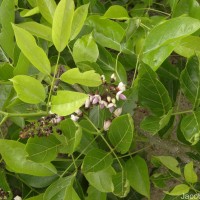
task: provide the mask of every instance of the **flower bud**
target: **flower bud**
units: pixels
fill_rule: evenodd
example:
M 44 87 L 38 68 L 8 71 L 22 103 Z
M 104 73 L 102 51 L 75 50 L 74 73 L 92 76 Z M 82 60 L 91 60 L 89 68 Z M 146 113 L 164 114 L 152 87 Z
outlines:
M 110 102 L 111 102 L 111 97 L 109 96 L 107 96 L 107 101 Z
M 82 114 L 82 111 L 79 109 L 74 112 L 79 116 L 83 115 Z
M 112 98 L 111 101 L 114 105 L 116 103 L 116 99 L 114 98 Z
M 92 103 L 93 104 L 97 104 L 100 100 L 101 102 L 101 98 L 100 95 L 95 95 L 93 100 Z
M 90 106 L 90 98 L 88 98 L 85 102 L 85 108 L 89 108 Z
M 115 107 L 117 106 L 113 103 L 109 103 L 107 107 L 111 113 L 114 111 L 114 107 Z
M 122 82 L 120 82 L 117 87 L 119 91 L 123 91 L 122 92 L 126 90 L 126 87 L 124 83 Z
M 116 97 L 117 100 L 121 99 L 122 100 L 126 100 L 126 97 L 123 93 L 122 95 L 122 91 L 118 91 L 120 92 L 117 92 Z
M 104 84 L 106 82 L 105 78 L 105 75 L 101 75 L 101 79 Z
M 78 122 L 79 117 L 75 115 L 72 114 L 70 118 L 71 118 L 71 120 L 76 122 L 77 120 Z
M 104 126 L 103 127 L 104 131 L 108 131 L 111 124 L 111 120 L 106 120 L 108 121 L 104 121 Z
M 17 195 L 17 196 L 14 197 L 14 200 L 22 200 L 22 198 L 21 197 Z
M 104 109 L 102 108 L 107 107 L 107 105 L 108 105 L 106 101 L 102 100 L 99 102 L 100 108 L 100 109 Z
M 115 82 L 116 81 L 116 77 L 114 73 L 111 75 L 111 82 Z
M 117 108 L 114 112 L 115 117 L 116 117 L 120 116 L 122 112 L 122 108 L 120 107 L 121 108 Z

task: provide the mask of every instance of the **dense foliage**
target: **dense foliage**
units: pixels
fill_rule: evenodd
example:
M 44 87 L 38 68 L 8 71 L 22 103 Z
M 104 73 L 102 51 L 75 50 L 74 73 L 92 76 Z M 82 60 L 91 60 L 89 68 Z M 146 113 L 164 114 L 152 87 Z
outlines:
M 198 178 L 200 155 L 200 12 L 200 5 L 197 0 L 123 0 L 119 1 L 101 0 L 0 0 L 0 126 L 0 199 L 55 200 L 107 200 L 127 199 L 131 200 L 148 199 L 197 199 L 200 195 L 200 183 Z

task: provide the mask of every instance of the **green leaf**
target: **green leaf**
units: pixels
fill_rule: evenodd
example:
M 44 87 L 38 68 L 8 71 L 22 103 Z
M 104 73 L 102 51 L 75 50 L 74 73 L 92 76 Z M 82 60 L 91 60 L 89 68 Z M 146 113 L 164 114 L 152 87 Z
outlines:
M 4 140 L 0 140 L 0 144 L 1 148 L 0 149 L 0 153 L 5 162 L 7 166 L 8 170 L 16 173 L 20 173 L 32 175 L 37 176 L 51 176 L 55 174 L 56 174 L 56 170 L 54 166 L 50 163 L 37 163 L 30 160 L 27 160 L 28 153 L 25 150 L 25 144 L 20 143 L 20 142 L 9 140 L 2 139 Z
M 56 96 L 54 96 L 53 95 L 51 104 L 52 102 L 51 110 L 52 112 L 57 114 L 61 116 L 63 116 L 71 114 L 80 108 L 85 102 L 88 97 L 88 95 L 82 93 L 69 91 L 58 91 Z
M 35 162 L 42 163 L 49 162 L 55 159 L 57 155 L 58 151 L 58 147 L 61 145 L 59 141 L 52 135 L 51 135 L 46 138 L 44 137 L 39 137 L 35 136 L 34 138 L 29 138 L 27 143 L 26 146 L 26 150 L 29 155 L 27 158 Z
M 44 102 L 46 94 L 45 95 L 45 90 L 42 84 L 37 80 L 36 79 L 29 76 L 23 75 L 18 75 L 16 76 L 15 76 L 11 79 L 10 79 L 13 83 L 14 88 L 16 91 L 19 99 L 27 103 L 33 104 L 37 104 L 41 102 Z
M 95 200 L 93 199 L 98 200 L 106 200 L 106 198 L 107 194 L 102 192 L 101 192 L 92 186 L 89 186 L 87 190 L 87 192 L 88 196 L 84 199 L 87 200 Z
M 32 9 L 22 9 L 24 10 L 20 12 L 20 16 L 23 17 L 29 17 L 34 15 L 38 13 L 39 13 L 39 9 L 40 8 L 36 7 Z
M 107 120 L 110 116 L 111 118 L 111 114 L 109 110 L 107 109 L 101 109 L 100 106 L 96 106 L 92 108 L 89 114 L 89 117 L 91 121 L 96 127 L 101 129 L 102 127 L 103 129 L 104 121 Z
M 114 6 L 110 6 L 109 8 L 103 16 L 103 18 L 117 19 L 120 20 L 127 20 L 129 17 L 127 10 L 123 7 L 118 5 L 112 5 Z
M 171 108 L 172 105 L 171 100 L 168 93 L 166 89 L 163 85 L 158 79 L 155 72 L 149 67 L 145 65 L 144 65 L 142 69 L 143 74 L 139 77 L 138 90 L 138 95 L 140 104 L 145 107 L 150 109 L 152 113 L 158 116 L 161 116 L 167 114 Z
M 125 70 L 123 66 L 119 61 L 116 64 L 116 59 L 112 57 L 112 55 L 104 48 L 99 46 L 99 56 L 97 62 L 101 68 L 105 75 L 106 79 L 110 80 L 110 76 L 114 73 L 115 73 L 117 80 L 115 81 L 119 82 L 122 82 L 126 84 L 127 80 L 127 75 Z
M 173 50 L 177 53 L 182 56 L 187 57 L 185 58 L 190 58 L 192 56 L 196 54 L 200 55 L 200 39 L 199 37 L 190 35 L 190 36 L 187 37 L 182 39 L 179 44 L 179 45 Z
M 83 85 L 90 87 L 97 87 L 102 84 L 101 78 L 99 74 L 95 73 L 95 71 L 93 70 L 88 71 L 81 73 L 78 68 L 75 68 L 71 69 L 61 75 L 60 79 L 65 82 L 71 84 L 75 84 L 75 83 Z
M 54 0 L 37 0 L 37 5 L 41 14 L 48 22 L 52 24 L 54 13 L 56 8 L 56 4 Z
M 193 144 L 194 146 L 200 139 L 200 110 L 197 110 L 197 111 L 190 113 L 192 114 L 187 115 L 182 118 L 180 127 L 183 134 L 186 140 Z
M 16 25 L 28 31 L 33 35 L 40 38 L 44 39 L 48 41 L 52 41 L 52 32 L 51 28 L 42 24 L 36 23 L 38 22 L 31 21 L 30 22 L 26 22 L 18 24 Z
M 57 175 L 42 177 L 38 176 L 34 176 L 25 174 L 19 174 L 20 179 L 24 181 L 23 182 L 32 187 L 37 188 L 44 188 L 48 186 L 60 177 Z
M 133 157 L 135 158 L 130 159 L 126 162 L 126 166 L 125 168 L 127 173 L 127 177 L 130 183 L 131 187 L 139 193 L 147 197 L 148 199 L 150 196 L 150 183 L 149 178 L 147 165 L 145 161 L 145 160 L 138 156 Z
M 149 116 L 144 118 L 140 124 L 140 126 L 142 129 L 151 133 L 154 134 L 158 133 L 159 131 L 167 125 L 171 117 L 172 112 L 172 108 L 167 114 L 160 117 L 156 116 Z
M 101 45 L 101 46 L 106 47 L 119 51 L 121 50 L 121 44 L 120 44 L 125 34 L 125 32 L 123 28 L 116 22 L 106 19 L 102 19 L 98 16 L 90 16 L 87 21 L 90 26 L 94 28 L 94 33 L 93 31 L 94 39 L 97 40 L 95 41 Z
M 31 65 L 31 63 L 29 61 L 22 52 L 21 52 L 19 56 L 18 60 L 13 72 L 15 76 L 18 75 L 32 75 L 30 74 L 29 74 L 31 70 L 29 69 L 34 68 Z
M 75 39 L 77 35 L 78 35 L 82 28 L 87 17 L 89 4 L 84 4 L 86 5 L 82 5 L 75 10 L 73 19 L 72 24 L 71 30 L 70 39 L 71 40 Z
M 114 169 L 111 167 L 109 167 L 105 169 L 97 172 L 91 172 L 84 174 L 90 185 L 91 185 L 101 192 L 113 192 L 114 190 L 114 186 L 112 181 L 112 177 L 115 173 Z
M 113 194 L 114 194 L 119 197 L 122 198 L 122 197 L 126 197 L 127 195 L 130 191 L 130 185 L 128 180 L 125 174 L 124 175 L 124 171 L 122 172 L 120 172 L 113 176 L 113 180 L 114 188 Z
M 75 151 L 81 140 L 82 136 L 82 128 L 78 124 L 74 122 L 70 119 L 63 120 L 65 121 L 60 122 L 59 127 L 62 132 L 62 133 L 64 136 L 64 140 L 63 142 L 65 143 L 63 149 L 66 153 L 71 154 Z
M 184 175 L 186 182 L 192 183 L 196 183 L 198 180 L 197 174 L 196 173 L 193 167 L 193 163 L 191 160 L 191 162 L 185 165 L 184 170 Z
M 113 120 L 111 125 L 109 128 L 108 137 L 115 149 L 122 154 L 127 153 L 132 143 L 134 131 L 134 125 L 132 117 L 128 114 L 117 117 Z
M 74 1 L 72 0 L 61 0 L 58 5 L 55 11 L 53 19 L 52 32 L 52 36 L 53 42 L 56 48 L 59 52 L 63 51 L 66 46 L 67 46 L 69 38 L 70 38 L 72 22 L 74 13 Z
M 40 194 L 36 196 L 29 198 L 25 199 L 28 200 L 43 200 L 43 197 L 44 193 L 43 193 L 41 194 Z
M 4 190 L 5 191 L 11 191 L 10 187 L 6 178 L 6 170 L 2 169 L 0 169 L 0 180 L 1 180 L 0 184 L 0 188 Z M 11 195 L 12 196 L 11 192 L 9 196 Z M 11 196 L 10 199 L 12 198 Z
M 181 73 L 180 79 L 181 87 L 186 97 L 192 102 L 194 108 L 195 107 L 199 107 L 200 103 L 200 62 L 198 57 L 195 56 L 189 59 L 185 68 Z
M 168 156 L 153 156 L 153 162 L 156 161 L 160 162 L 161 163 L 166 167 L 175 173 L 179 175 L 181 175 L 180 167 L 178 167 L 179 163 L 178 162 L 174 157 Z
M 15 8 L 14 1 L 12 0 L 6 0 L 1 3 L 0 12 L 1 34 L 0 32 L 0 44 L 3 49 L 8 56 L 12 59 L 13 59 L 14 49 L 14 44 L 15 46 L 14 39 L 14 34 L 11 23 L 14 23 L 15 13 Z
M 76 63 L 85 61 L 92 62 L 96 62 L 97 59 L 99 55 L 99 53 L 97 45 L 93 39 L 92 35 L 90 34 L 88 35 L 86 35 L 81 38 L 77 40 L 76 41 L 73 48 L 73 58 L 75 62 Z
M 62 178 L 61 178 L 56 181 L 47 188 L 44 194 L 44 195 L 43 199 L 48 200 L 62 200 L 60 199 L 67 200 L 80 200 L 80 199 L 73 188 L 73 184 L 75 176 L 73 175 Z
M 182 38 L 186 37 L 191 34 L 198 30 L 200 28 L 200 24 L 199 20 L 189 17 L 179 17 L 177 18 L 173 18 L 162 23 L 154 27 L 150 32 L 145 41 L 143 53 L 143 62 L 144 62 L 150 66 L 155 70 L 160 66 L 162 62 L 166 59 L 177 45 Z
M 165 192 L 165 193 L 170 195 L 173 196 L 178 196 L 183 195 L 189 192 L 190 188 L 188 185 L 184 184 L 180 184 L 176 186 L 175 186 L 172 191 L 168 192 Z
M 159 68 L 159 67 L 172 52 L 173 51 L 175 47 L 179 45 L 179 40 L 177 40 L 175 42 L 156 48 L 158 49 L 153 50 L 148 53 L 143 55 L 142 60 L 142 61 L 148 65 L 155 71 Z
M 40 71 L 45 74 L 50 74 L 51 68 L 50 63 L 47 56 L 42 48 L 41 48 L 37 45 L 35 40 L 33 36 L 27 31 L 13 24 L 13 27 L 17 43 L 22 52 L 35 67 Z
M 199 29 L 200 27 L 200 21 L 196 19 L 189 17 L 179 17 L 177 18 L 173 18 L 162 23 L 154 27 L 150 32 L 145 41 L 145 43 L 143 53 L 145 54 L 158 48 L 162 46 L 170 43 L 173 42 L 178 39 L 181 38 L 185 37 L 193 33 Z
M 111 155 L 110 152 L 105 152 L 104 150 L 98 149 L 92 149 L 92 150 L 88 152 L 83 161 L 82 168 L 83 173 L 91 172 L 95 172 L 100 171 L 107 168 L 112 165 L 113 160 Z
M 14 70 L 13 66 L 7 63 L 1 63 L 0 66 L 0 80 L 6 81 L 11 78 L 13 77 L 13 70 Z

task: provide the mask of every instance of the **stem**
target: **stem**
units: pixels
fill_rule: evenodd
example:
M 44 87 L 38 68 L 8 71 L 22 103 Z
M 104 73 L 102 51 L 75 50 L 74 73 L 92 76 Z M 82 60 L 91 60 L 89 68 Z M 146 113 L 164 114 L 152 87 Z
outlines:
M 54 72 L 53 78 L 51 84 L 50 90 L 47 103 L 47 110 L 48 112 L 49 105 L 51 98 L 53 89 L 55 82 L 56 76 L 58 69 L 58 65 L 60 57 L 60 52 L 58 52 L 58 55 L 55 67 Z
M 185 110 L 187 111 L 182 111 L 173 113 L 170 115 L 179 115 L 187 113 L 190 113 L 194 111 L 192 110 Z
M 136 65 L 134 74 L 131 87 L 133 87 L 135 79 L 136 79 L 136 74 L 138 70 L 140 63 L 139 62 L 140 52 L 137 57 Z
M 80 154 L 76 159 L 73 160 L 76 161 L 77 161 L 89 147 L 97 138 L 99 136 L 96 136 L 85 148 L 84 150 L 83 148 L 83 150 Z M 66 173 L 72 166 L 73 164 L 74 166 L 74 162 L 72 162 L 68 167 L 60 176 L 61 177 L 63 177 Z
M 45 116 L 49 113 L 45 111 L 41 111 L 32 113 L 9 113 L 2 111 L 0 111 L 0 114 L 4 115 L 5 117 L 3 118 L 8 117 L 6 118 L 11 117 L 34 117 L 41 116 Z

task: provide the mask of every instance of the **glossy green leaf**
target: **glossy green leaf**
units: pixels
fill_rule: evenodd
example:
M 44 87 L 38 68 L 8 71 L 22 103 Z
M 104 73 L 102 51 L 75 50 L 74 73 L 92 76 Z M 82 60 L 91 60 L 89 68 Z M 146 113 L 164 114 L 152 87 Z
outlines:
M 115 81 L 120 82 L 122 82 L 126 84 L 127 80 L 127 75 L 125 69 L 121 63 L 118 60 L 117 64 L 116 61 L 112 56 L 109 51 L 108 51 L 104 48 L 99 46 L 99 56 L 97 62 L 104 73 L 106 78 L 106 80 L 110 80 L 110 76 L 114 73 L 115 73 L 117 80 Z
M 107 194 L 102 192 L 101 192 L 92 186 L 89 186 L 87 190 L 87 192 L 88 196 L 84 199 L 87 200 L 95 200 L 93 199 L 98 200 L 106 200 L 106 198 Z
M 63 137 L 65 143 L 63 147 L 64 152 L 70 154 L 71 154 L 75 151 L 81 140 L 82 136 L 82 129 L 80 125 L 74 122 L 70 119 L 67 119 L 63 121 L 59 124 L 60 131 L 61 129 L 63 136 L 64 134 L 64 139 Z
M 111 155 L 110 152 L 105 152 L 104 150 L 98 149 L 92 149 L 92 150 L 88 152 L 83 161 L 82 168 L 83 173 L 94 172 L 100 171 L 107 168 L 112 165 L 113 160 Z
M 112 5 L 114 6 L 110 6 L 109 8 L 103 16 L 103 18 L 108 18 L 112 19 L 125 20 L 129 18 L 128 12 L 127 11 L 124 7 L 117 5 Z
M 126 197 L 127 195 L 130 191 L 130 185 L 125 173 L 124 174 L 124 170 L 123 172 L 119 172 L 115 175 L 113 177 L 114 190 L 113 193 L 117 196 L 123 198 L 121 197 Z
M 0 44 L 3 49 L 8 56 L 12 59 L 13 59 L 14 49 L 14 44 L 15 46 L 14 39 L 14 34 L 11 23 L 14 23 L 15 13 L 15 8 L 14 1 L 12 0 L 5 0 L 1 3 L 0 10 L 0 21 L 1 27 L 0 40 Z
M 37 5 L 42 16 L 50 23 L 52 23 L 54 14 L 56 8 L 56 4 L 54 0 L 35 0 L 37 1 Z
M 53 42 L 56 48 L 59 52 L 63 51 L 66 46 L 67 46 L 69 38 L 70 38 L 72 22 L 74 13 L 74 1 L 72 0 L 61 0 L 58 5 L 55 11 L 53 19 L 52 30 L 52 36 Z
M 0 188 L 4 190 L 5 191 L 11 191 L 11 190 L 6 177 L 6 170 L 2 169 L 0 169 L 0 181 L 1 179 L 0 184 Z M 12 195 L 11 192 L 9 196 L 11 196 L 10 199 L 12 198 Z
M 198 180 L 197 174 L 196 173 L 193 167 L 193 163 L 191 160 L 191 162 L 185 165 L 184 170 L 184 175 L 186 182 L 192 183 L 196 183 Z
M 27 0 L 27 1 L 32 7 L 36 7 L 37 5 L 37 4 L 36 0 Z
M 25 200 L 43 200 L 43 194 L 43 193 L 36 196 L 30 197 L 32 198 L 28 198 Z
M 71 69 L 61 75 L 60 79 L 65 82 L 71 84 L 75 84 L 75 83 L 83 85 L 90 87 L 97 87 L 102 84 L 101 78 L 99 74 L 95 73 L 95 71 L 93 70 L 88 71 L 81 73 L 78 68 L 75 68 Z
M 31 66 L 31 64 L 24 54 L 21 52 L 19 56 L 18 60 L 13 72 L 15 76 L 18 75 L 30 75 L 32 74 L 28 74 L 32 71 L 29 69 L 34 68 L 35 70 L 35 68 Z
M 44 194 L 44 195 L 43 199 L 48 200 L 62 200 L 60 199 L 67 200 L 80 200 L 80 199 L 73 188 L 74 176 L 75 175 L 71 175 L 64 178 L 61 178 L 56 181 L 47 188 Z
M 40 24 L 36 22 L 30 21 L 31 22 L 26 22 L 18 24 L 18 26 L 28 31 L 33 35 L 40 38 L 44 39 L 48 41 L 52 41 L 52 33 L 51 28 L 42 24 Z
M 0 80 L 6 81 L 11 78 L 13 77 L 13 70 L 14 70 L 13 66 L 7 63 L 4 63 L 0 64 Z
M 194 112 L 191 112 L 193 113 L 187 115 L 182 118 L 180 127 L 183 134 L 186 140 L 190 142 L 193 145 L 197 143 L 200 139 L 200 111 L 198 110 Z
M 108 137 L 114 147 L 116 151 L 120 152 L 122 154 L 127 153 L 133 141 L 134 129 L 134 125 L 132 117 L 128 114 L 117 117 L 113 120 L 111 125 L 109 128 Z
M 90 26 L 94 28 L 94 32 L 93 33 L 95 41 L 104 47 L 107 47 L 115 50 L 120 51 L 121 47 L 121 42 L 125 33 L 124 29 L 116 22 L 106 19 L 101 19 L 100 17 L 96 16 L 90 16 L 87 21 Z
M 199 37 L 190 35 L 190 36 L 187 37 L 182 39 L 179 44 L 179 45 L 173 50 L 177 53 L 182 56 L 187 57 L 185 58 L 190 58 L 192 56 L 196 54 L 200 55 L 200 39 Z
M 189 17 L 180 17 L 176 18 L 173 18 L 162 23 L 154 27 L 150 32 L 145 41 L 144 51 L 143 52 L 144 54 L 154 50 L 162 46 L 170 43 L 180 38 L 185 37 L 193 33 L 199 29 L 200 28 L 200 24 L 199 20 Z
M 34 176 L 25 174 L 19 174 L 20 179 L 24 181 L 23 182 L 32 187 L 37 188 L 44 188 L 48 186 L 59 178 L 59 176 L 58 175 L 48 176 L 42 177 L 38 176 Z
M 172 111 L 171 109 L 167 114 L 160 117 L 158 116 L 151 116 L 145 117 L 145 118 L 141 123 L 140 125 L 141 129 L 142 129 L 151 133 L 154 134 L 158 133 L 159 131 L 167 125 L 171 117 Z
M 50 74 L 51 68 L 50 63 L 43 49 L 37 45 L 35 40 L 33 36 L 27 31 L 15 25 L 13 25 L 13 27 L 17 43 L 22 52 L 35 67 L 40 71 L 45 74 Z
M 37 104 L 44 101 L 45 99 L 46 93 L 45 95 L 45 90 L 42 84 L 37 80 L 36 79 L 29 76 L 23 75 L 18 75 L 10 79 L 13 83 L 14 88 L 16 91 L 19 99 L 27 103 L 33 104 Z
M 73 19 L 72 24 L 71 30 L 70 39 L 71 40 L 75 39 L 77 35 L 78 35 L 82 28 L 87 17 L 89 4 L 84 4 L 86 5 L 82 5 L 75 10 Z
M 101 192 L 113 192 L 114 190 L 114 186 L 112 181 L 112 177 L 115 173 L 114 169 L 111 167 L 109 167 L 105 169 L 97 172 L 91 172 L 84 174 L 90 185 L 91 185 Z
M 179 45 L 179 41 L 181 40 L 177 40 L 175 42 L 156 48 L 158 49 L 153 50 L 148 53 L 143 55 L 142 60 L 142 61 L 148 65 L 155 71 L 156 71 L 165 60 L 172 52 L 177 45 Z
M 56 170 L 54 166 L 50 163 L 37 163 L 27 159 L 28 154 L 25 150 L 25 144 L 12 140 L 7 140 L 3 139 L 5 140 L 0 140 L 0 144 L 1 148 L 0 149 L 0 153 L 5 162 L 7 166 L 8 170 L 16 173 L 20 173 L 32 175 L 37 176 L 51 176 L 55 174 L 56 174 Z
M 52 112 L 57 114 L 61 116 L 63 116 L 71 114 L 80 108 L 85 102 L 88 97 L 88 95 L 82 93 L 69 91 L 58 91 L 56 96 L 53 96 L 52 99 L 52 103 L 51 110 Z
M 156 73 L 148 66 L 144 65 L 143 68 L 143 73 L 140 78 L 139 76 L 138 91 L 139 101 L 141 104 L 143 106 L 151 110 L 152 113 L 156 115 L 161 116 L 167 114 L 171 108 L 172 105 L 171 100 L 167 91 L 163 85 L 158 79 Z
M 29 17 L 39 13 L 39 9 L 40 8 L 36 7 L 32 9 L 22 9 L 24 10 L 20 12 L 20 16 L 23 17 Z
M 153 160 L 157 161 L 161 163 L 166 167 L 175 173 L 179 175 L 181 175 L 180 167 L 178 166 L 179 164 L 177 160 L 173 157 L 169 156 L 153 156 Z
M 173 189 L 173 190 L 169 192 L 164 192 L 172 196 L 177 196 L 185 194 L 189 192 L 190 188 L 188 185 L 184 184 L 178 184 L 180 185 L 176 185 Z
M 29 138 L 27 143 L 26 146 L 26 150 L 29 155 L 27 158 L 35 162 L 42 163 L 49 162 L 55 159 L 57 155 L 58 151 L 58 147 L 61 145 L 59 141 L 52 135 L 51 135 L 46 138 L 44 137 L 39 137 L 35 136 L 34 138 Z
M 77 40 L 76 41 L 73 48 L 73 58 L 75 62 L 76 63 L 85 61 L 92 62 L 96 62 L 97 59 L 99 55 L 99 53 L 97 45 L 93 39 L 92 35 L 90 34 L 88 35 L 86 35 L 81 38 Z
M 190 101 L 193 105 L 193 107 L 198 107 L 200 104 L 200 62 L 198 57 L 195 56 L 189 59 L 185 68 L 181 73 L 180 79 L 181 87 L 185 95 Z
M 150 183 L 149 178 L 147 165 L 144 159 L 138 156 L 133 157 L 135 158 L 129 159 L 126 163 L 126 167 L 125 167 L 127 175 L 127 177 L 130 183 L 131 187 L 139 193 L 147 197 L 148 199 L 150 196 Z

